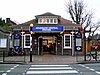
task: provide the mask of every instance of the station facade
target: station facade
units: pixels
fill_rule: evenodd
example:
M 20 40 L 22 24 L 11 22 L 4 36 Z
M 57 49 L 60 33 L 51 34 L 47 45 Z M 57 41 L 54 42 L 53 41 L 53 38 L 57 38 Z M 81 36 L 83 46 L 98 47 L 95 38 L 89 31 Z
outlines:
M 74 46 L 74 32 L 77 32 L 79 27 L 81 26 L 77 24 L 76 24 L 69 20 L 63 18 L 59 15 L 56 15 L 49 12 L 39 15 L 37 15 L 36 14 L 35 19 L 29 21 L 18 25 L 12 26 L 13 30 L 13 33 L 11 37 L 13 37 L 10 40 L 10 48 L 12 48 L 12 47 L 16 49 L 18 48 L 22 48 L 22 50 L 24 50 L 28 55 L 30 52 L 31 47 L 32 49 L 32 54 L 37 55 L 43 55 L 47 54 L 56 55 L 74 55 L 75 51 Z

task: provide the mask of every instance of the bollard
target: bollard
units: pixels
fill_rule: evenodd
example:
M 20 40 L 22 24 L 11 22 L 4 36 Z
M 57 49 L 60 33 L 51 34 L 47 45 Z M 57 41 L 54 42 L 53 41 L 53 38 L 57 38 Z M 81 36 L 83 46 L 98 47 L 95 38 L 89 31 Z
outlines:
M 5 62 L 5 51 L 3 51 L 3 62 Z
M 32 62 L 32 46 L 31 44 L 30 53 L 30 62 Z
M 30 51 L 30 62 L 32 62 L 32 51 Z

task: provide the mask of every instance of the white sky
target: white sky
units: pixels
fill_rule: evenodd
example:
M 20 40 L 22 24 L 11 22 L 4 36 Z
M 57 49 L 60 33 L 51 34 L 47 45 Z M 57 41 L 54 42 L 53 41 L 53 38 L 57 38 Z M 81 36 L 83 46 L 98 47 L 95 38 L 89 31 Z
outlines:
M 35 18 L 36 15 L 38 15 L 48 12 L 54 13 L 54 14 L 62 16 L 63 18 L 70 19 L 69 15 L 66 11 L 65 5 L 65 1 L 69 1 L 67 0 L 0 0 L 0 17 L 2 17 L 4 19 L 9 17 L 9 19 L 10 17 L 12 21 L 17 21 L 15 22 L 22 23 L 28 21 Z M 99 13 L 100 15 L 100 0 L 84 0 L 84 2 L 89 6 L 87 7 L 91 10 L 92 9 L 94 13 L 94 15 L 96 19 L 96 20 L 100 20 Z

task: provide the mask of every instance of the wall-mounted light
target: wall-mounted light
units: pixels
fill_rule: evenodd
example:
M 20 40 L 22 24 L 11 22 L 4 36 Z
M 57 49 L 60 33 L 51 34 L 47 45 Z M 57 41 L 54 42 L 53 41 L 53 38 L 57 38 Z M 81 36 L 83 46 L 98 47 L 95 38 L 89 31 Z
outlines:
M 31 23 L 30 26 L 31 27 L 35 26 Z
M 63 32 L 60 32 L 60 34 L 63 34 Z

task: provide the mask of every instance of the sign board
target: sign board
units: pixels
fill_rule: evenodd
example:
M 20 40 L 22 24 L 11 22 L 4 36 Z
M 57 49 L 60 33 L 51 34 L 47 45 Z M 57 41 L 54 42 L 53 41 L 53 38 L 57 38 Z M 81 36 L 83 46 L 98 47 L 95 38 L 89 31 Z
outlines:
M 20 48 L 20 41 L 21 37 L 20 34 L 16 34 L 18 33 L 14 34 L 14 47 L 16 51 Z
M 32 26 L 34 27 L 30 27 L 30 31 L 37 32 L 63 32 L 64 31 L 64 27 L 62 26 Z
M 82 35 L 81 37 L 80 33 L 76 33 L 78 34 L 75 34 L 75 51 L 82 51 Z

